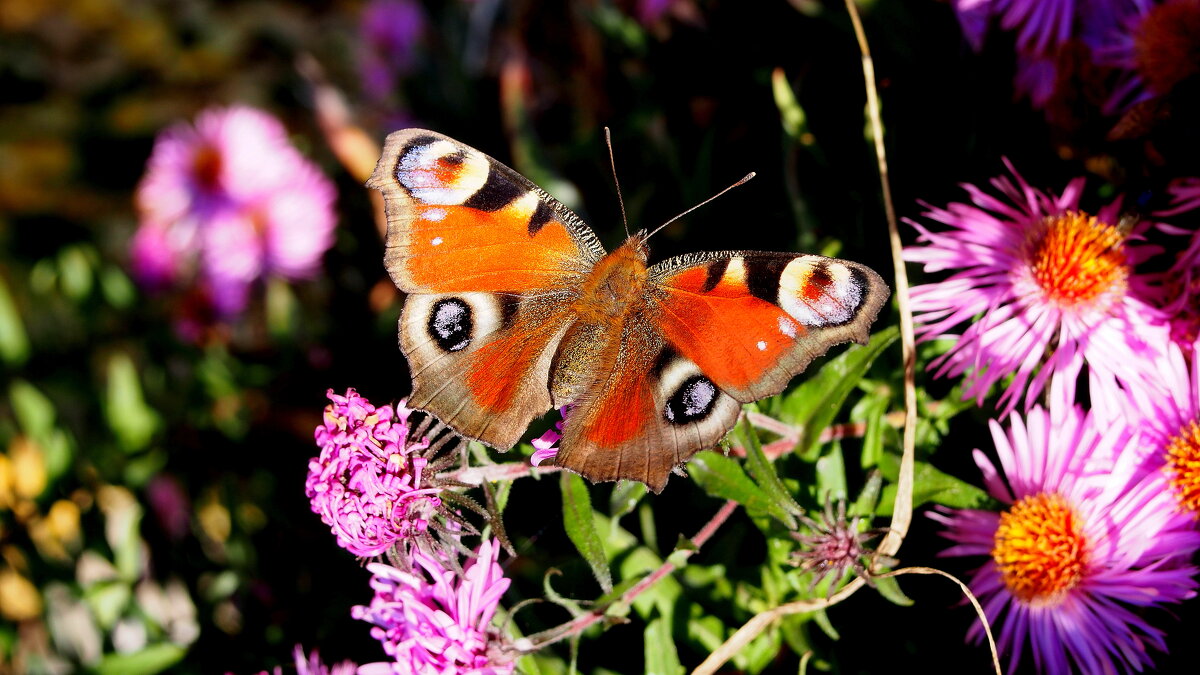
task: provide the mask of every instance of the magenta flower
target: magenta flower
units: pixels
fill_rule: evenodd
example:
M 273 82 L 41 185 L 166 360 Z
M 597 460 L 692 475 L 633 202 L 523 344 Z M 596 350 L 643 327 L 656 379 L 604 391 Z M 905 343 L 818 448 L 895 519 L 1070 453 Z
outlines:
M 1200 61 L 1196 58 L 1200 49 L 1200 0 L 1169 0 L 1159 3 L 1143 0 L 1129 5 L 1132 11 L 1106 34 L 1106 40 L 1096 51 L 1100 64 L 1117 68 L 1121 73 L 1105 106 L 1105 112 L 1110 114 L 1122 112 L 1148 99 L 1168 94 L 1181 82 L 1200 75 Z
M 1160 222 L 1156 227 L 1169 235 L 1187 237 L 1187 244 L 1173 247 L 1178 250 L 1176 259 L 1164 276 L 1160 304 L 1170 318 L 1172 335 L 1177 342 L 1184 345 L 1190 345 L 1200 337 L 1200 231 Z M 1172 199 L 1170 207 L 1153 214 L 1157 217 L 1170 217 L 1197 211 L 1200 207 L 1200 178 L 1176 179 L 1169 188 Z M 1200 214 L 1192 213 L 1193 219 Z
M 970 585 L 984 607 L 1002 653 L 1009 654 L 1009 672 L 1015 671 L 1028 644 L 1038 672 L 1132 672 L 1151 665 L 1148 646 L 1165 652 L 1164 633 L 1150 624 L 1150 609 L 1194 597 L 1196 570 L 1188 563 L 1200 540 L 1189 516 L 1178 511 L 1161 473 L 1134 479 L 1133 433 L 1121 426 L 1100 428 L 1077 407 L 1060 407 L 1068 412 L 1053 415 L 1038 407 L 1029 412 L 1026 421 L 1014 414 L 1007 434 L 995 420 L 990 424 L 1001 471 L 977 449 L 974 455 L 989 493 L 1009 507 L 1003 512 L 940 509 L 929 516 L 947 527 L 943 535 L 954 543 L 942 556 L 985 556 L 987 561 L 971 574 Z M 967 634 L 975 643 L 982 640 L 982 626 L 977 623 Z
M 1157 361 L 1157 387 L 1150 389 L 1130 389 L 1122 400 L 1109 404 L 1102 418 L 1119 424 L 1127 423 L 1138 431 L 1142 472 L 1163 474 L 1181 511 L 1200 518 L 1200 362 L 1200 345 L 1192 345 L 1186 351 L 1170 344 L 1163 358 Z
M 325 410 L 323 424 L 316 428 L 315 436 L 321 454 L 310 461 L 306 489 L 312 508 L 332 530 L 340 546 L 359 556 L 375 556 L 384 553 L 396 542 L 402 542 L 426 531 L 435 510 L 440 506 L 439 489 L 426 486 L 423 471 L 429 461 L 418 453 L 427 447 L 426 442 L 408 443 L 408 417 L 412 411 L 403 405 L 375 407 L 350 388 L 344 397 L 328 391 L 327 396 L 332 402 Z
M 369 605 L 352 608 L 352 616 L 373 624 L 372 635 L 381 641 L 385 651 L 394 661 L 367 664 L 360 667 L 358 675 L 444 675 L 506 675 L 514 671 L 512 656 L 506 652 L 506 640 L 491 623 L 502 596 L 510 584 L 497 561 L 500 548 L 498 541 L 490 540 L 483 543 L 475 558 L 469 561 L 460 572 L 425 552 L 414 550 L 411 555 L 414 565 L 411 572 L 380 564 L 367 565 L 373 576 L 370 583 L 376 594 Z
M 142 222 L 131 246 L 131 264 L 135 277 L 148 286 L 156 287 L 196 278 L 215 309 L 225 317 L 243 310 L 251 283 L 271 274 L 292 280 L 311 277 L 319 267 L 321 257 L 332 243 L 335 220 L 333 205 L 335 194 L 332 184 L 289 143 L 284 125 L 267 113 L 245 106 L 206 109 L 197 116 L 195 124 L 180 123 L 165 130 L 157 139 L 135 198 Z
M 1015 33 L 1016 67 L 1015 88 L 1019 96 L 1029 96 L 1034 107 L 1041 108 L 1047 104 L 1055 92 L 1059 77 L 1059 60 L 1070 43 L 1076 42 L 1093 51 L 1105 47 L 1112 40 L 1110 36 L 1141 8 L 1150 6 L 1153 0 L 1092 0 L 1085 3 L 1078 0 L 951 0 L 968 44 L 977 52 L 982 49 L 989 30 L 996 26 L 1003 31 Z
M 563 425 L 573 406 L 569 404 L 564 406 L 559 411 L 562 418 L 555 423 L 554 427 L 546 431 L 539 437 L 530 442 L 535 449 L 530 458 L 531 464 L 535 467 L 556 456 L 559 450 L 557 444 L 561 437 Z
M 999 197 L 972 185 L 964 185 L 972 201 L 931 208 L 923 216 L 950 228 L 936 231 L 912 220 L 907 221 L 919 232 L 918 244 L 905 249 L 905 260 L 922 263 L 927 273 L 953 272 L 947 279 L 914 287 L 911 300 L 920 339 L 956 338 L 949 351 L 931 364 L 937 376 L 967 376 L 964 395 L 981 403 L 991 387 L 1010 375 L 1014 377 L 998 402 L 1006 414 L 1021 401 L 1029 408 L 1052 376 L 1061 374 L 1071 388 L 1085 363 L 1094 384 L 1105 388 L 1144 382 L 1168 338 L 1163 314 L 1138 297 L 1149 283 L 1133 273 L 1132 267 L 1147 255 L 1148 248 L 1129 246 L 1140 238 L 1118 226 L 1119 199 L 1094 216 L 1079 210 L 1083 179 L 1073 180 L 1059 196 L 1032 189 L 1006 160 L 1013 179 L 1001 176 L 990 181 Z M 965 324 L 960 335 L 953 333 Z
M 426 19 L 420 4 L 412 0 L 372 0 L 363 10 L 360 21 L 360 31 L 362 38 L 360 59 L 364 92 L 376 100 L 385 99 L 393 91 L 398 77 L 409 71 L 416 59 L 418 45 L 425 31 Z
M 319 658 L 318 650 L 314 649 L 308 656 L 298 643 L 294 648 L 293 655 L 296 675 L 355 675 L 358 666 L 350 661 L 344 661 L 332 666 L 325 666 Z M 271 671 L 260 671 L 259 675 L 283 675 L 284 667 L 278 666 Z

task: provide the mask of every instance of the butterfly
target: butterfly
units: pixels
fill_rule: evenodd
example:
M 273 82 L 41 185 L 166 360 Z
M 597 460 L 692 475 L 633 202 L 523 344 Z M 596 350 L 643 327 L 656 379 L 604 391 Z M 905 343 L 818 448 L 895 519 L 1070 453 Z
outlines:
M 742 251 L 690 253 L 648 266 L 647 233 L 638 232 L 609 254 L 579 216 L 520 174 L 476 149 L 431 130 L 407 129 L 391 133 L 368 185 L 383 192 L 387 222 L 385 266 L 396 286 L 407 295 L 399 322 L 399 341 L 413 377 L 408 406 L 426 411 L 463 436 L 506 451 L 517 443 L 531 422 L 550 409 L 572 404 L 553 463 L 594 481 L 637 480 L 660 493 L 672 472 L 701 450 L 715 445 L 735 423 L 743 404 L 781 392 L 792 377 L 836 343 L 867 341 L 870 327 L 890 292 L 877 273 L 861 264 L 814 255 Z

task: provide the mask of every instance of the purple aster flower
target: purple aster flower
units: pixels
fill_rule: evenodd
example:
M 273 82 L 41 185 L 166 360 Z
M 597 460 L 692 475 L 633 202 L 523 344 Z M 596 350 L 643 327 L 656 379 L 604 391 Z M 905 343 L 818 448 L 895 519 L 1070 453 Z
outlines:
M 245 106 L 206 109 L 197 116 L 195 124 L 179 123 L 165 130 L 156 141 L 135 197 L 142 223 L 132 242 L 131 259 L 134 275 L 147 286 L 156 287 L 182 280 L 196 272 L 215 310 L 227 316 L 243 310 L 251 283 L 269 274 L 294 279 L 313 276 L 324 252 L 332 244 L 335 194 L 332 184 L 289 143 L 284 126 L 270 114 Z
M 907 220 L 919 233 L 917 245 L 905 248 L 905 260 L 922 263 L 927 273 L 953 272 L 947 279 L 912 288 L 913 309 L 920 339 L 957 338 L 950 350 L 931 364 L 937 376 L 967 376 L 965 394 L 981 403 L 991 387 L 1011 375 L 1013 379 L 998 403 L 1007 414 L 1022 400 L 1028 409 L 1053 375 L 1062 374 L 1071 387 L 1085 363 L 1094 382 L 1106 386 L 1141 382 L 1149 378 L 1150 364 L 1168 341 L 1164 315 L 1139 298 L 1149 283 L 1132 272 L 1132 266 L 1148 255 L 1149 248 L 1129 246 L 1139 238 L 1118 223 L 1120 199 L 1091 216 L 1079 208 L 1083 179 L 1073 180 L 1059 196 L 1032 189 L 1006 160 L 1012 178 L 998 177 L 990 181 L 998 196 L 972 185 L 964 185 L 972 201 L 931 208 L 923 216 L 950 228 L 936 231 L 912 220 Z M 966 323 L 960 335 L 953 333 Z
M 1133 433 L 1121 426 L 1098 428 L 1091 415 L 1063 404 L 1055 416 L 1036 406 L 1025 419 L 1013 414 L 1007 434 L 995 420 L 991 424 L 1000 470 L 977 449 L 974 455 L 989 493 L 1008 506 L 1004 512 L 940 509 L 928 515 L 948 528 L 942 535 L 955 543 L 942 556 L 985 556 L 989 560 L 971 574 L 970 584 L 998 637 L 998 648 L 1009 655 L 1009 672 L 1014 672 L 1028 644 L 1038 672 L 1132 672 L 1151 665 L 1148 646 L 1165 652 L 1164 633 L 1149 622 L 1151 608 L 1182 601 L 1195 596 L 1194 568 L 1187 564 L 1200 541 L 1189 516 L 1180 513 L 1159 472 L 1134 479 Z M 982 626 L 976 622 L 967 637 L 978 643 L 982 638 Z
M 296 675 L 355 675 L 358 666 L 351 661 L 344 661 L 332 666 L 327 666 L 322 663 L 319 657 L 318 650 L 314 649 L 311 654 L 306 655 L 301 645 L 297 644 L 294 648 L 293 656 Z M 283 675 L 284 671 L 283 666 L 277 666 L 271 671 L 260 671 L 259 675 Z
M 1190 345 L 1200 337 L 1200 231 L 1160 222 L 1156 227 L 1166 234 L 1188 238 L 1186 245 L 1173 247 L 1179 251 L 1175 260 L 1164 276 L 1160 303 L 1171 322 L 1172 336 L 1179 344 Z M 1200 178 L 1185 178 L 1174 181 L 1169 188 L 1172 199 L 1168 208 L 1153 214 L 1157 217 L 1168 218 L 1197 211 L 1200 207 Z M 1193 219 L 1199 214 L 1191 213 Z
M 417 54 L 416 49 L 425 31 L 426 19 L 420 5 L 412 0 L 372 0 L 363 10 L 360 21 L 360 29 L 363 39 L 360 59 L 364 91 L 377 101 L 386 98 L 392 91 L 398 76 L 407 72 L 413 64 Z
M 1105 48 L 1111 40 L 1111 34 L 1132 16 L 1152 4 L 1154 0 L 1092 0 L 1088 2 L 1077 0 L 951 0 L 967 42 L 977 51 L 981 50 L 988 32 L 994 27 L 1015 34 L 1017 73 L 1014 85 L 1018 95 L 1029 96 L 1034 106 L 1040 109 L 1049 103 L 1060 83 L 1059 60 L 1068 56 L 1063 50 L 1074 41 L 1089 51 Z
M 382 564 L 367 565 L 373 576 L 370 583 L 376 594 L 369 605 L 352 608 L 352 616 L 373 624 L 372 635 L 381 641 L 385 651 L 394 661 L 366 664 L 359 668 L 359 675 L 437 675 L 449 673 L 461 675 L 506 675 L 513 672 L 514 664 L 505 639 L 491 623 L 502 596 L 510 584 L 497 561 L 501 545 L 495 540 L 484 541 L 475 558 L 469 561 L 461 570 L 419 550 L 412 551 L 413 569 L 406 571 Z
M 332 402 L 325 410 L 323 424 L 316 428 L 315 437 L 322 453 L 310 461 L 306 489 L 312 508 L 332 530 L 340 546 L 359 556 L 375 556 L 384 553 L 395 543 L 410 539 L 426 531 L 433 513 L 440 506 L 439 489 L 426 486 L 423 474 L 429 460 L 418 453 L 428 447 L 424 441 L 414 443 L 407 440 L 409 432 L 408 418 L 412 411 L 403 405 L 375 407 L 350 388 L 344 397 L 328 390 L 327 396 Z
M 1121 21 L 1105 34 L 1105 42 L 1096 50 L 1098 59 L 1102 64 L 1119 69 L 1122 73 L 1105 106 L 1105 112 L 1111 114 L 1124 111 L 1148 99 L 1169 94 L 1179 83 L 1200 74 L 1200 0 L 1167 0 L 1159 4 L 1145 0 L 1136 3 L 1135 11 L 1121 17 Z

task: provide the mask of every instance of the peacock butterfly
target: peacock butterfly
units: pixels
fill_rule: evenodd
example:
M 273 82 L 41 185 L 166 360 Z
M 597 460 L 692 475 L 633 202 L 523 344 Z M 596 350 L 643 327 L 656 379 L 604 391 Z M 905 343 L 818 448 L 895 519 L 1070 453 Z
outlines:
M 607 255 L 591 229 L 569 209 L 515 171 L 479 151 L 436 132 L 410 128 L 391 133 L 368 185 L 383 192 L 388 224 L 385 265 L 393 281 L 407 296 L 399 322 L 400 346 L 410 365 L 414 385 L 407 405 L 427 411 L 464 436 L 501 449 L 512 448 L 532 420 L 550 409 L 573 403 L 554 462 L 593 481 L 638 480 L 661 492 L 671 472 L 700 450 L 715 445 L 736 422 L 741 404 L 776 394 L 811 361 L 839 342 L 867 342 L 870 326 L 890 292 L 880 276 L 861 264 L 813 255 L 742 251 L 692 253 L 648 266 L 647 232 L 639 231 Z

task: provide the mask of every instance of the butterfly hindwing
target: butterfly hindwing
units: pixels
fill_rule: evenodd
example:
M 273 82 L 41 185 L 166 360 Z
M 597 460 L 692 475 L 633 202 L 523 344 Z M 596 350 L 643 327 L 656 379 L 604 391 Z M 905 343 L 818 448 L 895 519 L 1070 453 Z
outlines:
M 671 472 L 701 450 L 715 445 L 736 421 L 741 405 L 709 380 L 697 365 L 667 345 L 648 315 L 634 317 L 625 325 L 613 364 L 579 397 L 564 424 L 560 450 L 553 462 L 595 481 L 639 480 L 656 492 L 662 491 Z
M 890 291 L 875 271 L 857 263 L 814 255 L 758 252 L 716 252 L 678 256 L 653 266 L 649 271 L 654 290 L 651 303 L 657 308 L 656 323 L 669 346 L 696 364 L 718 387 L 740 402 L 749 402 L 781 392 L 793 376 L 834 345 L 846 342 L 866 343 L 870 327 Z
M 532 290 L 576 285 L 604 252 L 591 230 L 570 210 L 515 171 L 484 154 L 436 132 L 419 129 L 406 129 L 389 134 L 381 159 L 367 185 L 383 191 L 388 224 L 385 265 L 398 287 L 405 292 L 466 292 Z

